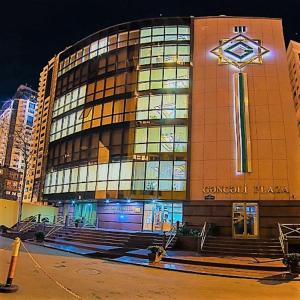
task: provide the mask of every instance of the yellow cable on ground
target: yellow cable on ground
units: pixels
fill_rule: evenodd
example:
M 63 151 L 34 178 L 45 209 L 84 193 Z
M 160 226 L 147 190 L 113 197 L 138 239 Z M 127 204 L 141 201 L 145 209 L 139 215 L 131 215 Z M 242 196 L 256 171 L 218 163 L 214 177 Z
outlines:
M 21 243 L 22 245 L 25 250 L 35 265 L 51 280 L 57 285 L 68 293 L 75 297 L 77 299 L 84 300 L 84 298 L 83 298 L 77 294 L 73 292 L 68 288 L 64 286 L 64 285 L 59 282 L 51 275 L 45 270 L 42 267 L 34 258 L 30 253 L 28 249 L 26 247 L 22 241 Z

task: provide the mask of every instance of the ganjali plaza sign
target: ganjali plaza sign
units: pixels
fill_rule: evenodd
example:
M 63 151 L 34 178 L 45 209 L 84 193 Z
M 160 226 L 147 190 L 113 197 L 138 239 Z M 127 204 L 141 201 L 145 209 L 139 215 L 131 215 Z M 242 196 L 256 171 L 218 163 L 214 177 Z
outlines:
M 258 185 L 250 187 L 246 185 L 238 186 L 233 185 L 229 186 L 204 186 L 202 190 L 204 194 L 218 193 L 229 194 L 235 194 L 239 193 L 246 194 L 251 191 L 251 192 L 258 193 L 263 193 L 268 194 L 266 193 L 278 194 L 289 193 L 288 187 L 284 186 L 262 186 Z

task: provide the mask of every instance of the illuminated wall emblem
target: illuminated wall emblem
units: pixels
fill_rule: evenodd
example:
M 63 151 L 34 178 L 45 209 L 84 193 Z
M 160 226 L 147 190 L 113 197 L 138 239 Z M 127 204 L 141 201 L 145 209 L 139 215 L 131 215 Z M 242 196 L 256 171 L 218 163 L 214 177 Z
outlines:
M 239 72 L 233 74 L 234 91 L 234 115 L 235 125 L 236 147 L 236 151 L 237 173 L 247 173 L 252 172 L 251 151 L 250 119 L 249 112 L 248 86 L 247 73 L 241 71 L 242 68 L 249 64 L 262 64 L 263 60 L 263 55 L 270 51 L 262 46 L 261 41 L 248 38 L 248 37 L 242 34 L 240 34 L 230 39 L 224 39 L 219 41 L 219 46 L 210 51 L 218 57 L 218 64 L 229 64 L 234 66 L 239 69 Z
M 244 35 L 240 34 L 230 39 L 226 39 L 220 40 L 220 45 L 212 50 L 210 51 L 217 56 L 219 64 L 230 64 L 240 69 L 251 63 L 254 64 L 261 64 L 263 60 L 262 59 L 263 55 L 270 51 L 263 46 L 260 40 L 251 39 Z

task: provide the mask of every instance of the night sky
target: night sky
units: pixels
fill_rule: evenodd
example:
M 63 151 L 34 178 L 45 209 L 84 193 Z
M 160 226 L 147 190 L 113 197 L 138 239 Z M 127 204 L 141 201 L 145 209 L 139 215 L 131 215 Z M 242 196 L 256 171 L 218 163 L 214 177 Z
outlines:
M 259 0 L 218 0 L 199 0 L 195 1 L 183 0 L 138 0 L 59 0 L 14 0 L 6 1 L 1 1 L 0 26 L 1 30 L 0 41 L 0 103 L 13 95 L 19 84 L 26 83 L 33 88 L 37 89 L 39 73 L 43 67 L 52 56 L 68 46 L 90 34 L 108 26 L 141 18 L 165 16 L 212 16 L 219 15 L 279 17 L 283 19 L 286 41 L 292 39 L 300 42 L 300 0 L 294 0 Z

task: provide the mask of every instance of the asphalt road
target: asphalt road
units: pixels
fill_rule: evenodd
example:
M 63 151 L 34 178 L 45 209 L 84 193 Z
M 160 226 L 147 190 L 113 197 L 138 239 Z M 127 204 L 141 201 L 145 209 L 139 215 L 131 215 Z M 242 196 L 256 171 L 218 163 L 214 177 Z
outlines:
M 190 274 L 142 267 L 116 263 L 98 259 L 93 259 L 32 245 L 27 245 L 33 256 L 48 274 L 53 277 L 61 284 L 85 300 L 102 299 L 130 300 L 135 299 L 185 299 L 192 300 L 196 299 L 203 300 L 263 300 L 267 299 L 274 300 L 295 300 L 300 299 L 300 281 L 284 282 L 272 281 L 262 282 L 255 280 L 238 279 Z M 13 294 L 0 294 L 0 300 L 71 300 L 76 298 L 47 277 L 32 261 L 28 254 L 22 251 L 18 259 L 16 276 L 14 282 L 20 286 L 19 291 Z M 0 237 L 0 283 L 4 283 L 10 260 L 10 251 L 6 250 L 13 241 Z

